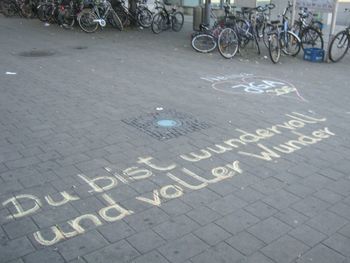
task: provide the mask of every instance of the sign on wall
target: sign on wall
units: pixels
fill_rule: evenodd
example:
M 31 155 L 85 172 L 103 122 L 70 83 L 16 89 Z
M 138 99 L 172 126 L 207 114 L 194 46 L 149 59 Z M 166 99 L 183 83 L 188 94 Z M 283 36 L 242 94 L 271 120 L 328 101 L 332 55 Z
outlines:
M 332 12 L 333 9 L 335 4 L 336 0 L 297 0 L 296 2 L 296 6 L 297 8 L 302 7 L 304 8 L 305 7 L 309 9 L 314 10 L 325 11 Z

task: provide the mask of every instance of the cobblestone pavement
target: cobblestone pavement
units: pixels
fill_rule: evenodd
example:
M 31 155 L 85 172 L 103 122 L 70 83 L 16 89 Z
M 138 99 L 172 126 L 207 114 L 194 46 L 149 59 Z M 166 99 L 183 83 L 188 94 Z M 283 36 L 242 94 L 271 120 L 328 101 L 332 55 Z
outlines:
M 232 60 L 225 60 L 216 52 L 207 55 L 194 52 L 188 43 L 192 24 L 186 23 L 182 33 L 166 32 L 156 35 L 147 30 L 136 29 L 118 32 L 108 29 L 87 35 L 78 30 L 66 31 L 53 25 L 46 27 L 37 20 L 9 19 L 0 16 L 0 257 L 0 263 L 11 262 L 68 262 L 103 263 L 114 262 L 172 262 L 287 263 L 291 262 L 338 263 L 350 262 L 350 141 L 349 56 L 337 64 L 317 64 L 303 61 L 301 54 L 296 58 L 282 57 L 280 65 L 273 65 L 266 57 L 266 49 L 260 57 L 243 52 Z

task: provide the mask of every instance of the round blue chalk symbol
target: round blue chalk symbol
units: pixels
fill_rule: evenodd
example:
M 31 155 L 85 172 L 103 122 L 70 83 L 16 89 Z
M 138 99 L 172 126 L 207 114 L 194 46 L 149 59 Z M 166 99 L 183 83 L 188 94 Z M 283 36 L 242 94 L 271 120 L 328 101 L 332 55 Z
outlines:
M 163 127 L 169 128 L 179 126 L 182 124 L 176 121 L 177 120 L 165 119 L 161 119 L 163 120 L 159 120 L 156 122 L 158 126 Z

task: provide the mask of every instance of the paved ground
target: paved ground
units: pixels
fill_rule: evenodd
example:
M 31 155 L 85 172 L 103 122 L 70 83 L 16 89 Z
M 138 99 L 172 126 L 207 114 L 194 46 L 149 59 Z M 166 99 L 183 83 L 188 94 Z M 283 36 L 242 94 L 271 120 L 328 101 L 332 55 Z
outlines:
M 106 30 L 89 35 L 76 30 L 65 31 L 53 25 L 48 27 L 35 20 L 6 19 L 0 15 L 0 204 L 0 262 L 119 262 L 201 262 L 287 263 L 291 262 L 338 263 L 350 262 L 350 141 L 349 56 L 337 64 L 316 64 L 303 61 L 302 56 L 295 58 L 283 57 L 279 65 L 272 65 L 265 55 L 245 54 L 232 60 L 223 60 L 218 53 L 206 55 L 195 53 L 188 44 L 192 24 L 187 23 L 181 33 L 166 32 L 156 36 L 147 30 L 131 30 L 124 32 Z M 170 129 L 159 125 L 176 125 Z

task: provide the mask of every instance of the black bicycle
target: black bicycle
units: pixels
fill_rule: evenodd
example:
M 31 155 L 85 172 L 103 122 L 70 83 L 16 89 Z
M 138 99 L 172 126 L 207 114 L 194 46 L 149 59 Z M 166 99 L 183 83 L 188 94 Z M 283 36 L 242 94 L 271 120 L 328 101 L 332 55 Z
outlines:
M 136 23 L 145 28 L 151 27 L 153 16 L 152 12 L 148 9 L 146 2 L 147 1 L 141 0 L 137 1 L 136 9 L 135 11 L 129 10 L 129 9 L 126 5 L 124 0 L 122 0 L 116 3 L 118 4 L 114 6 L 114 9 L 118 15 L 124 27 L 130 24 L 130 22 Z
M 329 59 L 333 62 L 337 62 L 341 60 L 346 54 L 350 46 L 350 24 L 348 27 L 341 31 L 336 34 L 332 39 L 330 44 L 329 53 Z M 345 12 L 350 12 L 350 9 L 345 9 Z
M 170 29 L 171 29 L 176 32 L 180 31 L 182 29 L 184 21 L 184 15 L 174 7 L 169 11 L 166 9 L 164 3 L 158 2 L 160 1 L 155 1 L 156 7 L 155 7 L 158 12 L 153 18 L 152 25 L 152 29 L 153 33 L 158 34 L 163 31 Z

